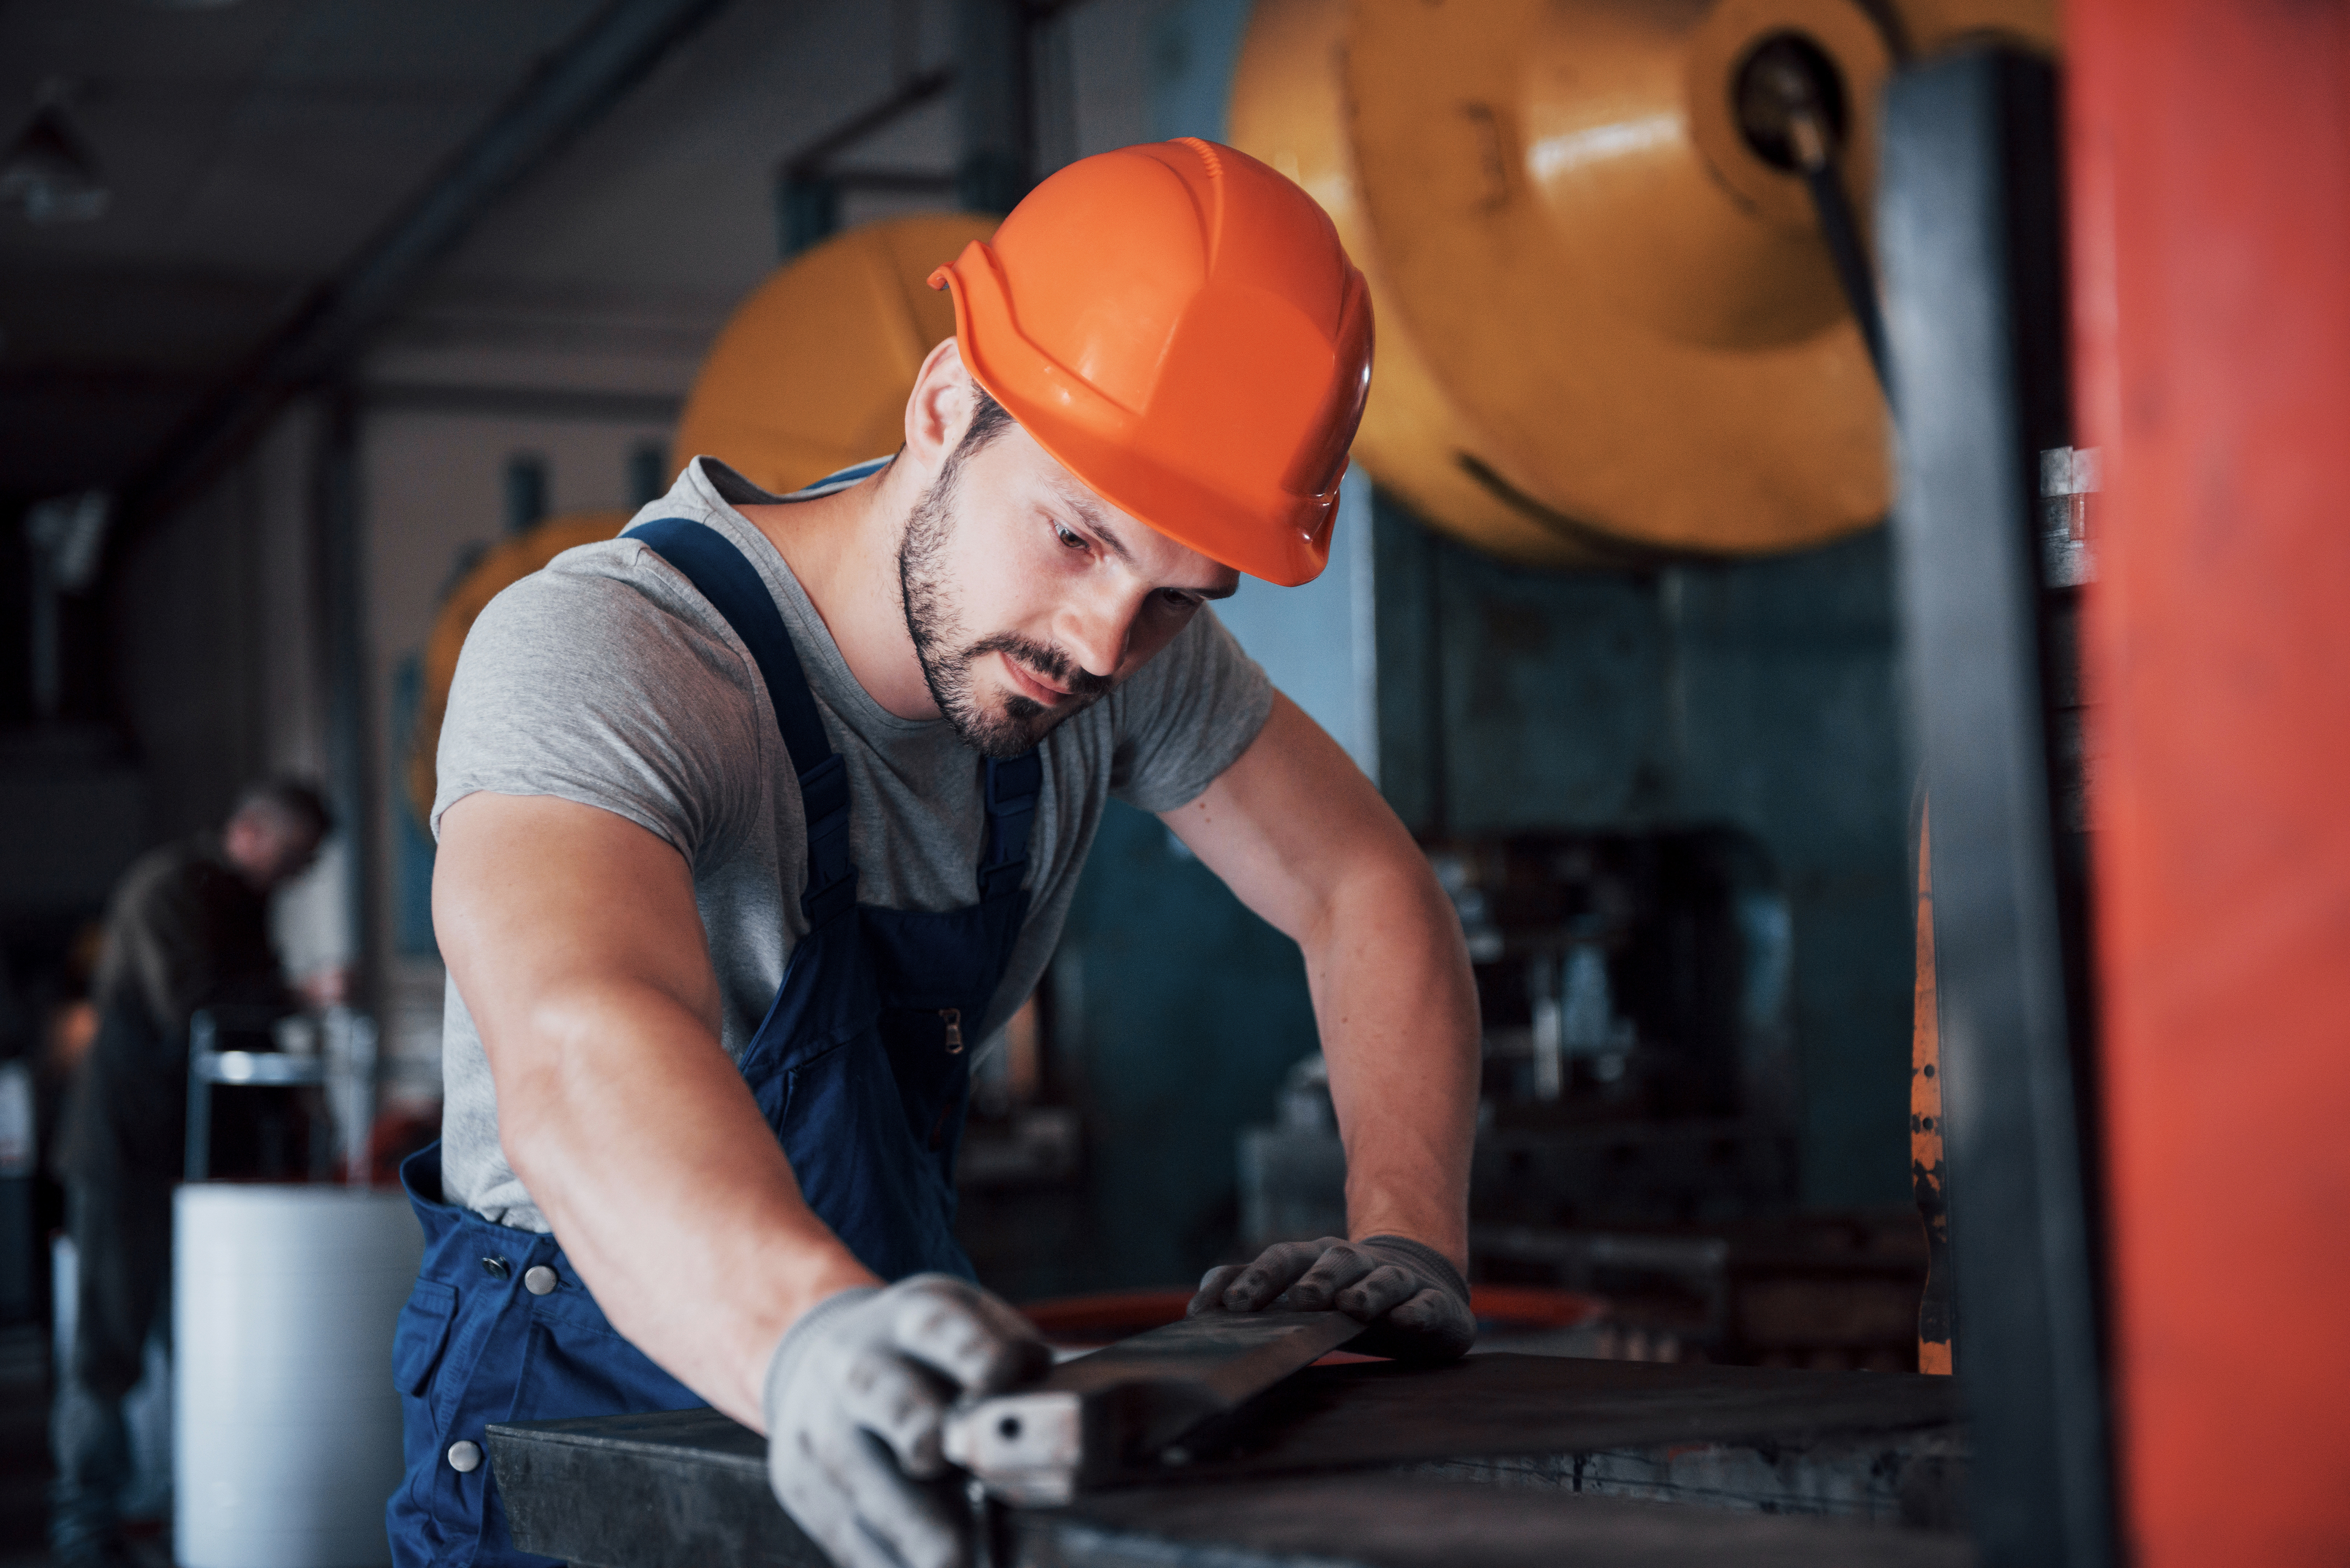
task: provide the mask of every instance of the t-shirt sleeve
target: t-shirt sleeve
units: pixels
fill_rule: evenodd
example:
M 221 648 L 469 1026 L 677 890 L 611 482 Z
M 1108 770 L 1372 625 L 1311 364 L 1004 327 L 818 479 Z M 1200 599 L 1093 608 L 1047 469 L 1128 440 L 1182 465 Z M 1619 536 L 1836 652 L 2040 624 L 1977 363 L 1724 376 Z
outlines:
M 456 670 L 437 755 L 438 784 L 432 825 L 437 839 L 442 813 L 458 799 L 478 791 L 557 797 L 611 811 L 663 837 L 697 867 L 726 854 L 753 821 L 759 737 L 752 722 L 754 691 L 743 657 L 723 637 L 658 600 L 642 548 L 622 541 L 574 552 L 504 591 L 485 607 L 468 634 Z
M 1187 628 L 1111 697 L 1116 727 L 1110 793 L 1146 812 L 1165 812 L 1192 801 L 1244 753 L 1262 729 L 1270 711 L 1273 691 L 1270 680 L 1209 607 L 1203 607 Z

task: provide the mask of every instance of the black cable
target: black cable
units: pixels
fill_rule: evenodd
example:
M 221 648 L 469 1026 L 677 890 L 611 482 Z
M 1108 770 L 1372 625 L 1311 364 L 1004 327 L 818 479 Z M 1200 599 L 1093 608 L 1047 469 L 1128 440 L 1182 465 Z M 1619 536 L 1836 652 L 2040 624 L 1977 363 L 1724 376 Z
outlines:
M 1804 181 L 1846 300 L 1862 336 L 1879 385 L 1890 403 L 1891 393 L 1880 306 L 1872 268 L 1840 172 L 1838 154 L 1846 143 L 1851 110 L 1845 84 L 1833 58 L 1809 36 L 1791 29 L 1768 36 L 1751 49 L 1732 78 L 1731 103 L 1742 133 L 1751 150 L 1771 165 L 1797 174 Z
M 1885 345 L 1881 309 L 1872 272 L 1835 158 L 1826 156 L 1815 166 L 1802 170 L 1837 277 L 1865 342 L 1876 375 L 1889 404 L 1892 395 Z

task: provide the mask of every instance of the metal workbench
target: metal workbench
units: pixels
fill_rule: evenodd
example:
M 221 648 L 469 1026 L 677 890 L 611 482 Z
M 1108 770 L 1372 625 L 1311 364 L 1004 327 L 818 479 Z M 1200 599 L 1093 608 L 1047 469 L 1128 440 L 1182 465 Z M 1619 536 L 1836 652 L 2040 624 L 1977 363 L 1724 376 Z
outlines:
M 1006 1511 L 993 1558 L 999 1568 L 1152 1565 L 1360 1563 L 1369 1568 L 1533 1563 L 1832 1563 L 1956 1565 L 1971 1558 L 1955 1526 L 1966 1455 L 1950 1380 L 1912 1376 L 1672 1366 L 1494 1354 L 1430 1370 L 1377 1362 L 1309 1368 L 1286 1381 L 1218 1436 L 1142 1483 L 1088 1492 L 1069 1509 Z M 490 1427 L 491 1462 L 519 1546 L 590 1568 L 669 1568 L 691 1563 L 819 1565 L 820 1558 L 769 1496 L 762 1438 L 712 1411 Z

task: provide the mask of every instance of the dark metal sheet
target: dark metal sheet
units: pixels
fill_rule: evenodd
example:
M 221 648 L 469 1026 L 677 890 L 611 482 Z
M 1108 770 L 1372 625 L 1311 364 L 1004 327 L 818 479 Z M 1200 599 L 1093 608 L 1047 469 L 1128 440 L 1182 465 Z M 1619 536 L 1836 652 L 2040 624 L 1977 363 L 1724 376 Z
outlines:
M 1751 1568 L 1965 1568 L 1974 1558 L 1964 1540 L 1937 1533 L 1761 1514 L 1717 1511 L 1386 1477 L 1295 1478 L 1213 1488 L 1152 1488 L 1101 1495 L 1061 1513 L 1024 1515 L 1012 1522 L 1016 1568 L 1684 1568 L 1727 1563 Z
M 1958 1417 L 1957 1391 L 1947 1379 L 1915 1376 L 1638 1363 L 1495 1354 L 1434 1368 L 1377 1361 L 1307 1369 L 1258 1401 L 1230 1429 L 1224 1444 L 1197 1453 L 1192 1469 L 1207 1473 L 1345 1468 L 1525 1454 L 1567 1454 L 1698 1442 L 1797 1443 L 1856 1433 L 1888 1433 L 1949 1428 Z
M 489 1426 L 485 1431 L 492 1471 L 516 1546 L 585 1568 L 704 1568 L 722 1563 L 745 1568 L 829 1568 L 828 1560 L 784 1512 L 768 1488 L 764 1438 L 713 1409 L 699 1408 L 657 1414 Z

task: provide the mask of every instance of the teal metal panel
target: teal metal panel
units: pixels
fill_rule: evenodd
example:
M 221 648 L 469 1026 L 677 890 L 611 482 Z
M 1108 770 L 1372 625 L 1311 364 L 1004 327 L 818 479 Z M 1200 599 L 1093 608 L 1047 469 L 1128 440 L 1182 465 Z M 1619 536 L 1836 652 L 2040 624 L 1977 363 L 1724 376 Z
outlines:
M 1266 1119 L 1284 1069 L 1318 1047 L 1303 963 L 1295 944 L 1252 914 L 1150 815 L 1112 803 L 1076 893 L 1053 975 L 1052 1069 L 1056 1087 L 1085 1109 L 1088 1243 L 1065 1290 L 1191 1282 L 1231 1245 L 1237 1223 L 1236 1144 L 1242 1127 Z
M 1881 530 L 1794 556 L 1677 565 L 1648 573 L 1537 572 L 1503 565 L 1432 535 L 1384 494 L 1375 508 L 1382 786 L 1401 816 L 1422 837 L 1721 824 L 1744 828 L 1765 846 L 1785 895 L 1793 926 L 1792 1020 L 1800 1066 L 1803 1191 L 1809 1203 L 1836 1207 L 1904 1201 L 1911 961 L 1905 833 L 1909 788 L 1898 728 L 1889 561 Z

